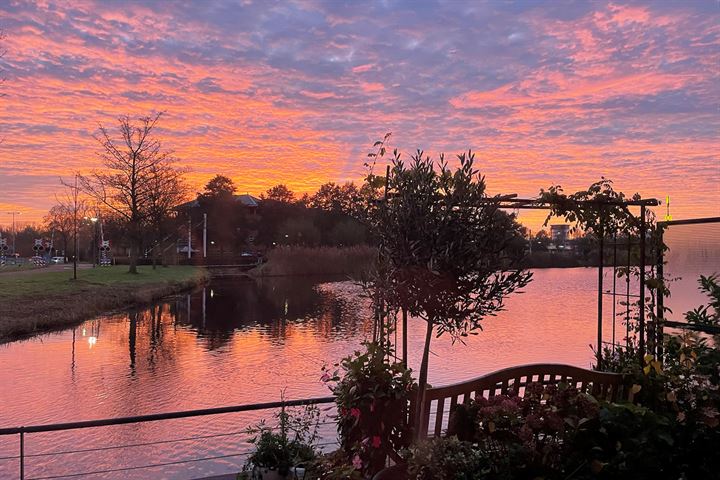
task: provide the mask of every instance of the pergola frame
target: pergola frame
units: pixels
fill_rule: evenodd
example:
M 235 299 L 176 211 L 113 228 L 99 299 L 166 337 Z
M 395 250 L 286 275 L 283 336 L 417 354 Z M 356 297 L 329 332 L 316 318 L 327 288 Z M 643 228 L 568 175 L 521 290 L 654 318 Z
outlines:
M 599 200 L 579 200 L 565 199 L 565 203 L 573 203 L 580 206 L 585 205 L 597 207 L 601 209 L 607 206 L 622 207 L 638 225 L 639 235 L 639 287 L 638 342 L 638 363 L 644 367 L 644 358 L 647 350 L 655 353 L 657 348 L 662 352 L 662 337 L 657 341 L 657 333 L 662 334 L 662 326 L 656 329 L 654 324 L 649 325 L 650 331 L 646 333 L 645 309 L 645 301 L 647 229 L 646 212 L 648 207 L 660 206 L 660 202 L 655 198 L 632 200 L 617 200 L 611 199 Z M 520 210 L 518 209 L 550 210 L 558 203 L 539 199 L 519 198 L 517 194 L 502 194 L 486 198 L 484 203 L 497 205 L 499 209 Z M 603 305 L 602 301 L 603 289 L 604 257 L 604 234 L 597 235 L 599 246 L 598 260 L 597 307 L 597 348 L 596 357 L 598 370 L 602 368 L 603 358 L 602 352 L 603 340 Z M 402 362 L 407 365 L 407 317 L 403 314 L 403 345 Z M 389 198 L 388 189 L 388 180 L 391 166 L 387 166 L 386 173 L 385 190 L 382 202 Z M 630 212 L 630 207 L 640 208 L 639 218 Z M 613 302 L 616 295 L 614 283 L 613 285 Z M 601 215 L 601 222 L 599 230 L 604 232 Z M 660 306 L 662 306 L 662 293 L 659 299 Z M 634 245 L 629 241 L 628 247 Z M 630 253 L 628 248 L 628 263 Z M 662 275 L 662 268 L 658 270 Z M 646 346 L 646 337 L 648 341 Z
M 645 316 L 645 300 L 647 229 L 646 213 L 647 207 L 657 206 L 661 203 L 655 198 L 636 200 L 565 200 L 569 202 L 573 202 L 577 205 L 591 205 L 601 209 L 605 206 L 621 207 L 627 211 L 638 224 L 639 230 L 639 288 L 638 341 L 638 361 L 643 367 L 646 351 L 655 352 L 658 341 L 656 337 L 657 332 L 654 324 L 646 325 Z M 604 242 L 605 236 L 601 217 L 601 222 L 597 236 L 599 244 L 598 254 L 597 313 L 597 368 L 602 369 L 603 321 L 603 304 Z M 531 209 L 550 210 L 556 203 L 535 199 L 518 198 L 516 194 L 510 194 L 487 198 L 487 203 L 496 203 L 502 209 Z M 640 207 L 639 219 L 630 212 L 630 207 Z M 613 302 L 616 293 L 613 287 Z M 658 298 L 661 306 L 662 299 Z M 663 339 L 659 339 L 660 345 Z M 648 341 L 646 346 L 646 337 Z

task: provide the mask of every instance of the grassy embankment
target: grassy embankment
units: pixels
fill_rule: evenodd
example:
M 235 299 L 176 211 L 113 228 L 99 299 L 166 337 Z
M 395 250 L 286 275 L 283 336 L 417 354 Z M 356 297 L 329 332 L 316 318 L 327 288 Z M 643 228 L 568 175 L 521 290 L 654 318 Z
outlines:
M 141 266 L 137 275 L 127 274 L 127 266 L 113 266 L 78 271 L 78 281 L 72 281 L 72 271 L 34 271 L 15 274 L 7 273 L 0 275 L 0 343 L 24 335 L 69 325 L 109 311 L 151 302 L 161 297 L 191 288 L 206 281 L 208 276 L 204 268 L 189 266 L 175 266 L 153 270 L 151 266 Z
M 293 275 L 331 275 L 340 274 L 357 276 L 369 270 L 372 266 L 377 256 L 377 249 L 369 246 L 339 247 L 311 247 L 285 246 L 274 248 L 266 253 L 267 262 L 249 272 L 251 275 L 259 277 Z

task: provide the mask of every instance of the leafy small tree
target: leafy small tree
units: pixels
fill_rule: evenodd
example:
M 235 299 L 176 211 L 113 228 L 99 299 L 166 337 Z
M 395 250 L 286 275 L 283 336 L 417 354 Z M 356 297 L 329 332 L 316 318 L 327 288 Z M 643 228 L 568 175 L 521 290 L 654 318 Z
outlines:
M 419 150 L 406 165 L 396 150 L 392 155 L 390 176 L 387 180 L 387 197 L 372 219 L 375 234 L 380 242 L 380 258 L 387 273 L 385 301 L 392 307 L 406 309 L 410 314 L 427 321 L 425 343 L 418 381 L 421 399 L 427 385 L 429 354 L 433 331 L 437 336 L 448 334 L 455 341 L 477 333 L 483 319 L 503 309 L 505 297 L 528 284 L 532 274 L 517 267 L 520 259 L 510 257 L 506 249 L 509 243 L 521 234 L 519 224 L 499 209 L 499 198 L 487 195 L 485 180 L 474 167 L 474 155 L 470 152 L 458 155 L 459 168 L 452 170 L 441 154 L 438 164 Z

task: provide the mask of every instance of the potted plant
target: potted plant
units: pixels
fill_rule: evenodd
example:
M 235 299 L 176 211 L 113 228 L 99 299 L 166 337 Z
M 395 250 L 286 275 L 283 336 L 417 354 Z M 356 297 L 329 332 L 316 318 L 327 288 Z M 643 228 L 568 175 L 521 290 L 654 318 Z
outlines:
M 317 458 L 317 452 L 316 448 L 319 413 L 318 407 L 312 406 L 307 406 L 302 413 L 295 415 L 291 414 L 283 407 L 276 417 L 278 422 L 275 428 L 269 426 L 263 421 L 254 426 L 247 429 L 247 433 L 255 435 L 248 440 L 255 447 L 247 460 L 242 478 L 250 480 L 304 480 L 306 471 L 311 468 Z
M 393 455 L 408 446 L 411 435 L 410 427 L 407 423 L 406 416 L 409 400 L 415 385 L 410 370 L 400 363 L 388 360 L 392 355 L 392 346 L 370 342 L 365 344 L 365 349 L 343 359 L 339 365 L 340 369 L 331 373 L 326 371 L 322 378 L 327 383 L 336 398 L 337 412 L 337 425 L 344 464 L 355 477 L 370 478 L 385 466 L 387 457 Z

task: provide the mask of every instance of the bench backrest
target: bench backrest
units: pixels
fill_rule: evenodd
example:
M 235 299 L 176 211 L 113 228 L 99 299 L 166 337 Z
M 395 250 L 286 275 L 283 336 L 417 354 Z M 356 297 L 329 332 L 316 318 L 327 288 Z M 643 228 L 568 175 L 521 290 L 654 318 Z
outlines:
M 501 370 L 464 382 L 446 386 L 427 389 L 420 415 L 418 430 L 418 439 L 429 436 L 440 436 L 447 427 L 450 413 L 457 404 L 468 402 L 473 398 L 482 396 L 487 397 L 515 392 L 520 396 L 524 396 L 525 386 L 531 383 L 540 383 L 545 385 L 565 383 L 592 395 L 600 400 L 615 401 L 628 398 L 628 393 L 624 387 L 624 376 L 620 374 L 594 371 L 568 365 L 556 364 L 530 364 Z

